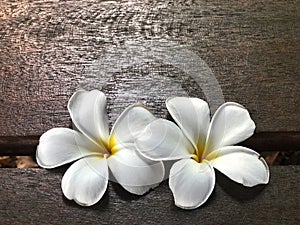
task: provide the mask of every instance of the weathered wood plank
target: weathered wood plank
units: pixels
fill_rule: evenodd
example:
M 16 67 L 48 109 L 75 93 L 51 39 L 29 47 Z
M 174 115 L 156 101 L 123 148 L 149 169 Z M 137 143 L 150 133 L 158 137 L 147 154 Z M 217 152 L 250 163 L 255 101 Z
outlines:
M 299 73 L 300 31 L 300 1 L 265 0 L 245 1 L 184 1 L 178 0 L 168 3 L 162 0 L 148 1 L 100 1 L 96 0 L 82 1 L 18 1 L 14 2 L 3 0 L 0 5 L 0 136 L 38 136 L 51 127 L 65 127 L 71 124 L 66 108 L 67 100 L 77 88 L 100 88 L 108 94 L 110 118 L 112 122 L 127 104 L 139 101 L 145 103 L 159 116 L 166 116 L 165 99 L 172 95 L 187 95 L 215 99 L 210 101 L 214 109 L 221 101 L 220 88 L 226 101 L 236 101 L 246 106 L 256 122 L 258 132 L 299 132 L 300 117 Z M 200 59 L 201 57 L 214 72 L 209 71 Z M 205 70 L 200 74 L 199 67 Z
M 283 132 L 271 132 L 267 133 L 260 133 L 254 134 L 254 136 L 240 144 L 242 146 L 248 147 L 253 149 L 259 152 L 268 151 L 300 151 L 300 132 L 291 133 Z M 0 137 L 0 155 L 15 155 L 13 156 L 22 155 L 35 155 L 36 147 L 39 141 L 39 136 L 22 136 L 20 137 Z
M 116 184 L 110 183 L 109 188 L 103 199 L 93 207 L 87 208 L 81 207 L 63 197 L 60 186 L 63 169 L 52 171 L 37 169 L 20 170 L 16 169 L 0 169 L 0 212 L 1 224 L 37 224 L 41 223 L 54 224 L 158 224 L 252 224 L 297 224 L 300 219 L 299 211 L 300 203 L 300 188 L 299 184 L 300 166 L 279 166 L 271 168 L 271 177 L 270 184 L 253 188 L 244 188 L 230 181 L 221 174 L 217 173 L 217 184 L 211 197 L 204 206 L 192 211 L 184 211 L 174 206 L 172 194 L 166 182 L 145 196 L 139 197 L 129 194 Z

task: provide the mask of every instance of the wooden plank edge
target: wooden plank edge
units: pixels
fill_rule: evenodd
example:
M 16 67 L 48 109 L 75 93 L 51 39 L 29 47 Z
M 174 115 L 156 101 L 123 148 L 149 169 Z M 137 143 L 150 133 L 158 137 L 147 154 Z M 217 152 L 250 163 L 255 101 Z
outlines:
M 300 132 L 264 132 L 260 133 L 257 133 L 247 140 L 239 144 L 239 145 L 251 148 L 258 152 L 269 151 L 300 151 Z M 38 144 L 39 140 L 39 136 L 18 136 L 12 137 L 2 136 L 0 139 L 0 155 L 5 156 L 31 155 L 35 155 L 36 148 Z

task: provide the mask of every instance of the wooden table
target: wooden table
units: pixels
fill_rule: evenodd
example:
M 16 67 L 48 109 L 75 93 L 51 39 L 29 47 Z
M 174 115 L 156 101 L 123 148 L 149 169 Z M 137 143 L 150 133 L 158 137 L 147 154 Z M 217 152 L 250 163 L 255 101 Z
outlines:
M 52 127 L 70 127 L 71 123 L 66 106 L 69 98 L 75 90 L 82 88 L 89 90 L 100 89 L 107 94 L 110 125 L 127 105 L 138 101 L 144 103 L 159 117 L 169 118 L 164 102 L 167 97 L 176 95 L 197 97 L 206 99 L 214 111 L 223 101 L 237 101 L 248 109 L 257 126 L 256 134 L 243 144 L 258 151 L 300 151 L 300 95 L 299 56 L 300 48 L 300 2 L 276 0 L 210 1 L 180 1 L 167 2 L 162 0 L 146 1 L 45 1 L 13 1 L 2 0 L 0 4 L 0 155 L 34 155 L 39 136 Z M 111 183 L 108 192 L 100 203 L 90 208 L 80 207 L 62 197 L 60 182 L 64 168 L 52 171 L 41 169 L 0 169 L 0 224 L 32 224 L 45 223 L 49 224 L 116 223 L 157 223 L 250 224 L 296 224 L 299 220 L 299 178 L 300 166 L 272 167 L 270 185 L 247 190 L 230 182 L 219 173 L 216 188 L 211 198 L 204 206 L 192 211 L 183 211 L 174 206 L 167 182 L 148 194 L 139 198 L 126 193 L 117 185 Z

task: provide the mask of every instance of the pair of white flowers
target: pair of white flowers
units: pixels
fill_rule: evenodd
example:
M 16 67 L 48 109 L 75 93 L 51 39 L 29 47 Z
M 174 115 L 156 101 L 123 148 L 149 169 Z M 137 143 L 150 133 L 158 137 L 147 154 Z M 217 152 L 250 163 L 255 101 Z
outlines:
M 175 204 L 179 207 L 186 209 L 193 209 L 198 207 L 206 201 L 212 192 L 215 184 L 215 168 L 233 180 L 246 186 L 269 183 L 269 170 L 265 161 L 254 151 L 248 148 L 233 145 L 246 139 L 254 133 L 255 125 L 246 109 L 237 103 L 225 103 L 216 111 L 210 123 L 210 113 L 208 105 L 205 101 L 195 98 L 179 97 L 169 98 L 166 103 L 169 112 L 177 124 L 163 119 L 157 119 L 142 104 L 134 104 L 125 109 L 115 123 L 110 133 L 108 126 L 108 117 L 106 111 L 106 97 L 102 92 L 94 90 L 92 91 L 78 91 L 69 99 L 68 108 L 74 126 L 74 130 L 66 128 L 55 128 L 48 131 L 41 136 L 36 155 L 38 164 L 45 168 L 54 168 L 75 161 L 65 173 L 62 180 L 62 190 L 65 196 L 83 206 L 89 206 L 98 202 L 106 191 L 109 178 L 114 179 L 125 189 L 131 193 L 141 195 L 158 185 L 164 179 L 165 171 L 163 161 L 168 160 L 179 160 L 172 165 L 169 176 L 169 186 L 174 196 Z

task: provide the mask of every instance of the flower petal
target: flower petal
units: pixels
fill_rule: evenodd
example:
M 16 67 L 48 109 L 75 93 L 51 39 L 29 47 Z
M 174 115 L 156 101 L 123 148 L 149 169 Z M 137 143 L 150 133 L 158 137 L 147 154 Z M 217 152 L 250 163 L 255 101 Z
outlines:
M 194 152 L 194 148 L 187 138 L 183 134 L 181 130 L 172 122 L 162 119 L 157 119 L 148 125 L 144 131 L 136 138 L 135 143 L 137 148 L 141 154 L 150 159 L 155 160 L 173 160 L 191 156 Z
M 52 168 L 60 166 L 89 155 L 98 155 L 106 153 L 100 151 L 99 147 L 79 132 L 66 128 L 53 128 L 43 134 L 40 138 L 38 148 L 37 146 L 36 158 L 39 165 L 45 168 Z
M 69 200 L 73 200 L 80 205 L 85 206 L 89 206 L 94 204 L 98 202 L 102 197 L 106 190 L 108 182 L 108 169 L 107 162 L 106 158 L 94 157 L 86 157 L 75 162 L 66 172 L 63 177 L 62 182 L 62 190 L 64 194 Z
M 256 152 L 248 148 L 243 147 L 239 146 L 227 146 L 214 151 L 207 156 L 207 159 L 210 160 L 211 165 L 227 176 L 234 181 L 250 187 L 259 184 L 265 184 L 269 182 L 269 169 L 267 164 L 263 158 Z
M 117 152 L 109 157 L 108 160 L 109 167 L 118 183 L 125 189 L 131 193 L 135 194 L 140 195 L 144 194 L 152 188 L 156 187 L 164 178 L 164 167 L 162 162 L 154 161 L 149 160 L 140 155 L 135 150 L 126 148 Z
M 98 144 L 103 146 L 103 142 L 107 142 L 109 136 L 108 119 L 106 109 L 106 98 L 104 94 L 100 91 L 96 90 L 90 91 L 86 91 L 80 90 L 73 94 L 69 101 L 68 105 L 68 109 L 73 123 L 79 131 L 80 131 L 92 140 Z
M 205 203 L 211 194 L 214 188 L 215 182 L 215 174 L 213 169 L 208 162 L 199 163 L 192 159 L 182 159 L 174 164 L 171 169 L 170 173 L 169 182 L 169 186 L 173 194 L 176 206 L 185 209 L 194 209 Z
M 210 121 L 210 113 L 208 105 L 206 102 L 198 98 L 178 97 L 175 97 L 167 99 L 166 103 L 168 110 L 175 121 L 194 146 L 196 148 L 204 150 L 205 143 L 208 129 Z
M 140 104 L 133 104 L 125 109 L 119 117 L 115 123 L 112 129 L 109 143 L 118 144 L 133 143 L 134 138 L 152 121 L 156 119 L 155 118 L 151 112 L 144 106 Z
M 251 118 L 246 108 L 239 104 L 231 102 L 227 102 L 220 106 L 216 112 L 213 117 L 209 128 L 208 135 L 206 142 L 205 151 L 202 158 L 204 158 L 212 151 L 216 149 L 221 147 L 233 145 L 238 143 L 250 137 L 254 132 L 255 128 L 255 124 Z

